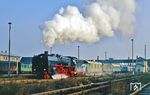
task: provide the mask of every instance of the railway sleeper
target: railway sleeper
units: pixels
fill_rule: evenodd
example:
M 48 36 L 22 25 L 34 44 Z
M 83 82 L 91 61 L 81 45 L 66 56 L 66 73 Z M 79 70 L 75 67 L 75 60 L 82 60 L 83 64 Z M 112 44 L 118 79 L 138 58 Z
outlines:
M 38 93 L 36 94 L 31 94 L 34 95 L 64 95 L 75 92 L 81 92 L 82 89 L 84 92 L 84 89 L 86 93 L 86 89 L 91 89 L 97 87 L 103 87 L 105 85 L 109 85 L 110 82 L 108 81 L 104 81 L 106 82 L 93 83 L 85 85 L 84 85 L 73 87 L 60 89 L 51 91 Z

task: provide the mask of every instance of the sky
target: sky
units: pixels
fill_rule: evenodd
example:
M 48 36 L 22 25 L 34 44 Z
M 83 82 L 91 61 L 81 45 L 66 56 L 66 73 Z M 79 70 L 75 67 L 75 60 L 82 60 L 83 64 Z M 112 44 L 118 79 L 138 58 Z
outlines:
M 42 40 L 42 31 L 40 28 L 43 23 L 48 20 L 52 19 L 55 14 L 58 13 L 59 9 L 63 7 L 67 7 L 69 5 L 77 6 L 81 11 L 84 11 L 84 7 L 86 4 L 86 0 L 0 0 L 0 51 L 8 51 L 8 22 L 12 22 L 11 39 L 11 54 L 13 54 L 21 56 L 33 56 L 44 52 L 45 50 L 50 51 L 50 48 L 46 48 L 43 43 Z M 98 42 L 93 44 L 87 44 L 78 42 L 74 42 L 66 44 L 55 44 L 52 49 L 52 52 L 60 54 L 65 55 L 77 56 L 77 47 L 79 44 L 80 48 L 80 58 L 83 59 L 96 59 L 97 56 L 100 56 L 100 59 L 104 59 L 104 53 L 106 50 L 107 54 L 107 58 L 116 58 L 114 59 L 126 58 L 131 57 L 131 38 L 134 38 L 134 57 L 139 56 L 144 57 L 144 44 L 148 45 L 147 46 L 147 58 L 150 58 L 150 37 L 149 39 L 150 31 L 150 26 L 149 28 L 150 22 L 150 13 L 149 9 L 150 9 L 149 3 L 150 5 L 150 0 L 135 0 L 137 5 L 137 7 L 135 15 L 136 19 L 135 28 L 134 34 L 127 37 L 124 37 L 119 33 L 117 31 L 113 37 L 107 37 L 102 39 Z

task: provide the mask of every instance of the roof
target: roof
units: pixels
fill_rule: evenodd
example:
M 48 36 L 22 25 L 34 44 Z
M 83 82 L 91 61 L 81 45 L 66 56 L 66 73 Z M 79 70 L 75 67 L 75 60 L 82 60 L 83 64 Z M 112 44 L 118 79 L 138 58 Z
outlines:
M 0 55 L 7 56 L 10 55 L 8 53 L 0 53 Z M 11 55 L 9 56 L 20 57 L 20 56 L 14 54 L 10 54 Z
M 26 63 L 30 64 L 32 61 L 32 57 L 22 57 L 20 62 L 22 63 Z
M 76 60 L 78 61 L 77 64 L 79 63 L 81 64 L 85 64 L 89 63 L 85 60 Z
M 9 61 L 0 61 L 0 63 L 8 64 L 9 62 Z M 10 60 L 11 63 L 15 63 L 17 62 L 11 61 Z
M 147 60 L 141 57 L 139 57 L 138 56 L 137 61 L 145 61 Z
M 92 61 L 88 61 L 88 63 L 93 64 L 103 64 L 100 62 Z
M 97 60 L 98 62 L 111 64 L 112 63 L 132 63 L 132 59 L 109 59 L 107 60 Z M 136 61 L 134 58 L 133 62 L 135 63 Z
M 134 63 L 142 61 L 145 61 L 145 59 L 141 57 L 138 57 L 138 58 L 131 60 L 133 59 L 116 59 L 110 58 L 106 60 L 95 60 L 98 62 L 109 64 L 115 63 L 113 64 L 117 63 L 115 64 L 119 63 Z M 148 59 L 146 60 L 149 61 L 150 64 L 150 60 Z M 132 62 L 132 61 L 133 61 L 134 62 Z

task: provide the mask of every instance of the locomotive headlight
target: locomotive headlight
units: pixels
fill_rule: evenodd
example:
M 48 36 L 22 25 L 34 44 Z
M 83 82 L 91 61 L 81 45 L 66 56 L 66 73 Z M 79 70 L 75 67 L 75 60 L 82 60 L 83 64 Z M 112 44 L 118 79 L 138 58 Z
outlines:
M 77 72 L 74 72 L 74 74 L 77 74 Z
M 46 69 L 43 70 L 46 71 Z
M 33 71 L 36 71 L 36 69 L 33 69 Z

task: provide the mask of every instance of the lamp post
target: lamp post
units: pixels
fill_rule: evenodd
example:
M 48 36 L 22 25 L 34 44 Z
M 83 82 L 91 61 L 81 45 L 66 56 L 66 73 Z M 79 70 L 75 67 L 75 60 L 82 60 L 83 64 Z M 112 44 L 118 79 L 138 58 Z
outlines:
M 131 39 L 132 45 L 132 65 L 134 62 L 134 46 L 133 48 L 134 39 L 133 38 Z M 130 63 L 130 67 L 131 69 L 131 65 Z M 134 71 L 133 70 L 133 72 L 134 72 Z
M 11 24 L 13 23 L 10 22 L 8 23 L 9 27 L 9 59 L 8 57 L 9 61 L 8 72 L 8 77 L 10 77 L 10 54 L 11 42 L 11 38 L 10 33 L 11 35 L 10 31 L 11 33 Z
M 76 46 L 78 47 L 78 61 L 80 58 L 80 46 Z
M 146 61 L 146 43 L 144 46 L 144 51 L 145 59 Z
M 105 60 L 107 60 L 107 52 L 105 50 Z

